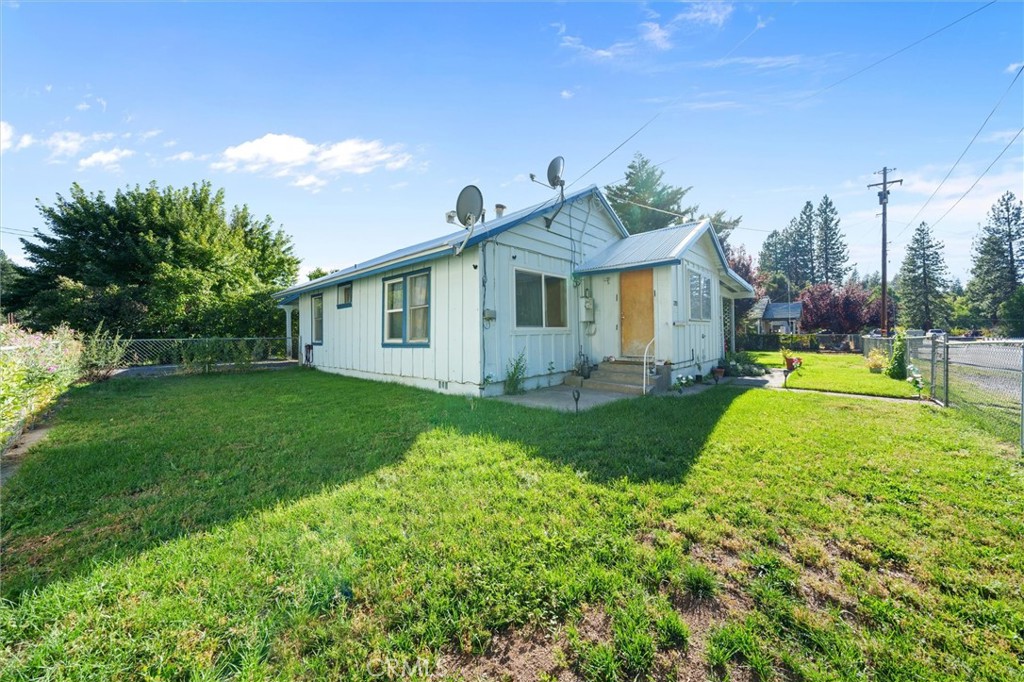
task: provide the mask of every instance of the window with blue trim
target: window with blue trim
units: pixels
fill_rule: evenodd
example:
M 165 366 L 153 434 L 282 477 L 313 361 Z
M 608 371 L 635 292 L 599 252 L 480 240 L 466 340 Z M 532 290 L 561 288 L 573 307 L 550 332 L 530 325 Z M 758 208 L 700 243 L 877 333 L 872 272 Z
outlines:
M 323 344 L 323 295 L 316 295 L 311 298 L 312 313 L 311 318 L 312 323 L 311 332 L 312 337 L 310 341 L 314 344 Z
M 430 281 L 429 283 L 429 270 L 412 273 L 384 281 L 384 315 L 383 344 L 388 345 L 429 345 Z
M 337 288 L 337 308 L 347 308 L 352 306 L 353 282 L 346 282 L 338 285 Z

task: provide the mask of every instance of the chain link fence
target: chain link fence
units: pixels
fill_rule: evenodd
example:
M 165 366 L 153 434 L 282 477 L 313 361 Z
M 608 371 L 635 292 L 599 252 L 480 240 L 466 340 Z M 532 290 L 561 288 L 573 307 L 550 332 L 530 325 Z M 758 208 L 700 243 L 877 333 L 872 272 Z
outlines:
M 194 363 L 215 364 L 227 363 L 241 365 L 267 361 L 291 359 L 297 356 L 298 338 L 292 338 L 292 349 L 288 348 L 288 340 L 284 337 L 247 337 L 243 338 L 193 338 L 171 339 L 130 339 L 122 341 L 126 346 L 123 362 L 125 366 L 166 365 L 186 365 Z
M 972 340 L 951 340 L 946 337 L 907 337 L 908 362 L 912 363 L 921 375 L 931 399 L 943 405 L 961 410 L 977 423 L 1003 439 L 1016 442 L 1024 449 L 1024 421 L 1022 417 L 1024 388 L 1024 339 L 994 341 Z M 863 353 L 866 357 L 874 348 L 878 348 L 891 358 L 893 338 L 864 336 L 862 340 Z

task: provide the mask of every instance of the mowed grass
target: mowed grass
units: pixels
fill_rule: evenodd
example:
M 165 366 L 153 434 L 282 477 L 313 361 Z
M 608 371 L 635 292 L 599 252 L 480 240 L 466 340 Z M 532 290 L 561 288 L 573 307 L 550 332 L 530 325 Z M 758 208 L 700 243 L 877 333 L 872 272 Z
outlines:
M 788 377 L 787 386 L 794 388 L 898 398 L 916 398 L 917 392 L 909 382 L 889 378 L 883 373 L 874 374 L 870 372 L 862 355 L 856 354 L 836 354 L 794 351 L 795 355 L 802 358 L 804 365 Z M 785 368 L 785 363 L 780 352 L 760 351 L 750 353 L 759 363 L 768 367 Z M 927 386 L 924 392 L 927 396 Z
M 272 373 L 115 381 L 75 391 L 52 433 L 3 489 L 3 603 L 0 607 L 1 679 L 381 679 L 385 671 L 459 672 L 448 663 L 486 657 L 494 640 L 539 629 L 560 645 L 546 674 L 568 669 L 587 679 L 672 679 L 674 667 L 696 666 L 703 674 L 747 679 L 876 680 L 1020 679 L 1024 654 L 1024 469 L 1018 456 L 949 411 L 912 403 L 890 403 L 720 386 L 695 396 L 634 399 L 572 416 L 299 370 Z M 593 627 L 595 611 L 605 615 L 607 627 Z

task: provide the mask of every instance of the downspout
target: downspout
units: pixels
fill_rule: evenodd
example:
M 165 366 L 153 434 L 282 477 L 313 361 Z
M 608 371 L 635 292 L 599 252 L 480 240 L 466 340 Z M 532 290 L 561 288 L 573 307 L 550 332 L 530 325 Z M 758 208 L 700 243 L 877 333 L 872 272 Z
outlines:
M 482 394 L 486 388 L 486 337 L 487 323 L 484 319 L 483 311 L 487 308 L 486 304 L 487 284 L 487 270 L 486 247 L 489 240 L 486 240 L 480 244 L 481 254 L 480 278 L 481 282 L 481 295 L 479 325 L 480 325 L 480 355 L 481 359 L 479 379 L 480 391 Z

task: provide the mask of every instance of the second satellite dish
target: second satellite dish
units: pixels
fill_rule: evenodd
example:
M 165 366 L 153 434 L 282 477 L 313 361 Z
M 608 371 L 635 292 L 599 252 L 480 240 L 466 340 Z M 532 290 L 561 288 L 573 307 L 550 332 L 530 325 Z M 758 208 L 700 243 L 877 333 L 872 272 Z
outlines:
M 468 185 L 459 194 L 456 205 L 456 212 L 457 218 L 462 225 L 466 227 L 471 227 L 480 220 L 483 210 L 483 199 L 481 191 L 475 185 Z
M 561 156 L 556 156 L 549 164 L 547 171 L 547 177 L 548 183 L 552 188 L 564 186 L 564 179 L 561 177 L 564 169 L 564 158 Z

